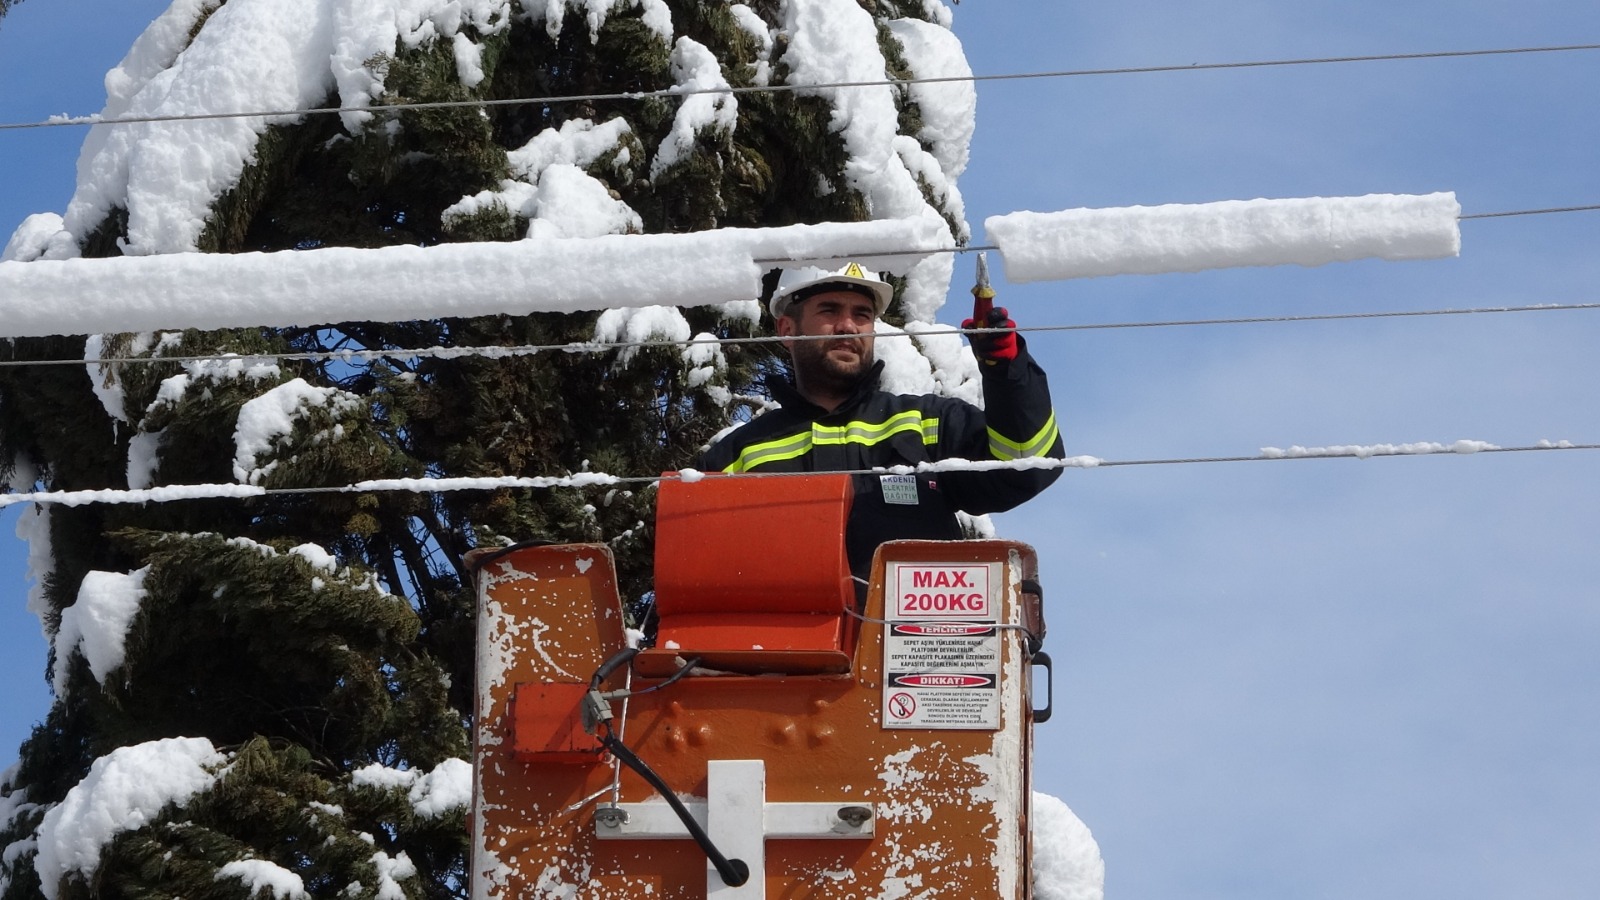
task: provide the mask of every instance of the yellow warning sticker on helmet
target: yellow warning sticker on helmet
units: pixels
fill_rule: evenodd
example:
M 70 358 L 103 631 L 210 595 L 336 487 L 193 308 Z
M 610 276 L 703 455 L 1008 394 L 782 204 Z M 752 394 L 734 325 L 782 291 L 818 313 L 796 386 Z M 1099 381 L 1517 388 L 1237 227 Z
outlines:
M 850 262 L 845 269 L 843 274 L 848 277 L 861 278 L 865 277 L 861 266 L 855 262 Z

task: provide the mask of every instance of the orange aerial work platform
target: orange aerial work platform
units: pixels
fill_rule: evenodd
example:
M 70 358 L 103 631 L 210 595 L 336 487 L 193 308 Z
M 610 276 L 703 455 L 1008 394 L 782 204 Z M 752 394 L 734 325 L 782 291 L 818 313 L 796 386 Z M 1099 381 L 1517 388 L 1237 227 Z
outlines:
M 473 554 L 479 598 L 472 897 L 512 900 L 599 898 L 759 900 L 956 900 L 1029 897 L 1031 740 L 1033 723 L 1048 713 L 1032 707 L 1031 678 L 1043 632 L 1033 551 L 1007 541 L 896 541 L 879 548 L 862 610 L 841 539 L 851 504 L 850 479 L 839 474 L 755 479 L 709 476 L 697 481 L 662 480 L 658 502 L 655 602 L 659 623 L 654 647 L 636 651 L 629 643 L 609 548 L 602 544 L 527 545 Z

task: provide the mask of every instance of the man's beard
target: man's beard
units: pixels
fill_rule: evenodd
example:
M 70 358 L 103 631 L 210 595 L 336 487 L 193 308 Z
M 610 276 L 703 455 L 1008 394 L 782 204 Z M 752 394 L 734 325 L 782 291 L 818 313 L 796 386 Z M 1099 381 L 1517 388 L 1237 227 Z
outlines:
M 869 335 L 841 336 L 831 340 L 802 340 L 794 342 L 791 354 L 797 382 L 807 390 L 836 394 L 847 394 L 853 391 L 873 365 L 874 355 Z M 829 355 L 829 347 L 837 347 L 842 343 L 852 344 L 857 352 L 856 361 L 848 362 Z

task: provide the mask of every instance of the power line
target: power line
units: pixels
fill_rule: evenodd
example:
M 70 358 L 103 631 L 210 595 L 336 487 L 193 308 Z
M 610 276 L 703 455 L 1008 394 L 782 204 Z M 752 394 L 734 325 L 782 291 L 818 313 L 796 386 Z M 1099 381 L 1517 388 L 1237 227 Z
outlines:
M 704 94 L 733 95 L 760 93 L 786 93 L 834 89 L 952 83 L 971 83 L 1060 78 L 1303 66 L 1391 61 L 1425 60 L 1600 50 L 1600 44 L 1575 45 L 1310 58 L 1047 71 L 1042 72 L 836 82 L 807 85 L 797 84 L 733 86 L 724 87 L 538 96 L 517 98 L 401 103 L 379 105 L 303 108 L 276 110 L 141 116 L 56 116 L 40 122 L 0 123 L 0 131 L 100 124 L 112 125 L 239 118 L 254 118 L 390 111 L 501 107 L 523 105 L 680 98 Z
M 251 499 L 271 496 L 386 493 L 438 493 L 473 490 L 531 489 L 635 486 L 646 487 L 671 479 L 698 481 L 706 475 L 689 468 L 668 475 L 620 476 L 594 472 L 563 476 L 512 476 L 465 478 L 380 479 L 339 486 L 275 488 L 236 484 L 171 485 L 146 489 L 120 490 L 48 491 L 0 494 L 0 509 L 23 502 L 72 506 L 99 504 L 140 504 L 202 499 Z M 1502 447 L 1465 439 L 1451 444 L 1427 443 L 1360 445 L 1281 449 L 1267 448 L 1259 455 L 1118 460 L 1079 456 L 1064 459 L 1034 458 L 1008 461 L 951 459 L 917 465 L 834 471 L 829 474 L 863 475 L 900 474 L 1008 469 L 1094 469 L 1124 467 L 1349 458 L 1358 459 L 1578 450 L 1600 450 L 1600 443 L 1578 444 L 1567 441 L 1542 441 L 1533 445 Z M 718 478 L 784 478 L 817 473 L 747 473 L 714 475 Z
M 508 346 L 430 347 L 425 348 L 304 351 L 275 353 L 190 355 L 34 360 L 0 360 L 0 368 L 55 365 L 107 365 L 272 360 L 354 362 L 387 359 L 453 358 L 466 357 L 499 358 L 527 356 L 550 352 L 579 353 L 601 353 L 632 349 L 674 348 L 701 345 L 773 344 L 783 341 L 833 340 L 837 337 L 830 335 L 775 337 L 663 339 L 614 342 L 586 342 Z M 1013 329 L 993 328 L 938 328 L 909 332 L 874 332 L 874 338 L 885 339 L 996 333 L 1013 330 L 1023 334 L 1056 332 L 1283 323 L 1582 310 L 1600 309 L 1600 302 L 1424 310 L 1341 313 L 1027 326 Z
M 1472 214 L 1465 214 L 1458 216 L 1458 220 L 1482 219 L 1575 212 L 1600 210 L 1600 205 L 1583 205 L 1552 208 Z

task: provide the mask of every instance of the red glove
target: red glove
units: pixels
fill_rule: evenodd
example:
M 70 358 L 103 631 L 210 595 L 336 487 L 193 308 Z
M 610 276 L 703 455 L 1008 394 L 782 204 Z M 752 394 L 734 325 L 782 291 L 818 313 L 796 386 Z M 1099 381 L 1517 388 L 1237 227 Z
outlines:
M 993 365 L 1001 361 L 1010 361 L 1016 358 L 1018 350 L 1018 337 L 1015 331 L 1016 323 L 1009 318 L 1008 311 L 1003 307 L 994 307 L 988 310 L 984 320 L 981 324 L 975 319 L 967 319 L 962 322 L 962 330 L 984 327 L 1009 329 L 1002 331 L 968 335 L 969 341 L 977 358 L 985 364 Z

